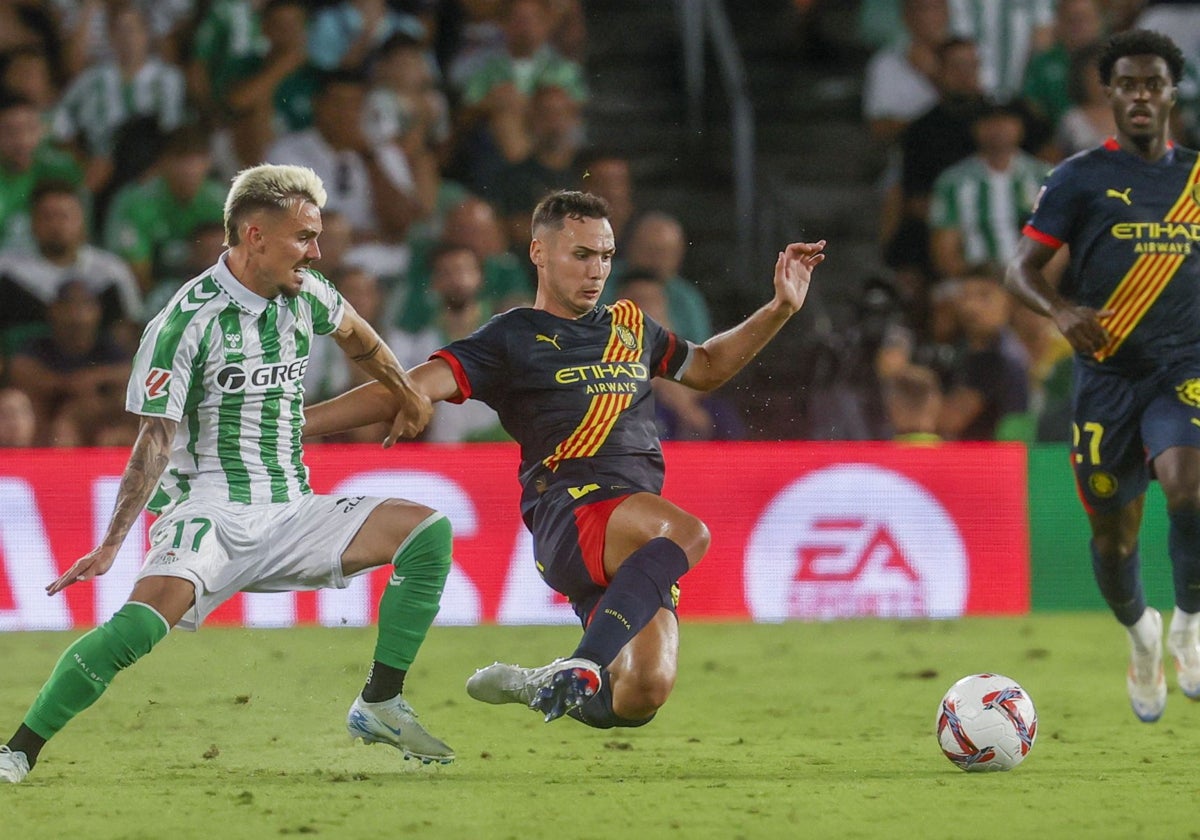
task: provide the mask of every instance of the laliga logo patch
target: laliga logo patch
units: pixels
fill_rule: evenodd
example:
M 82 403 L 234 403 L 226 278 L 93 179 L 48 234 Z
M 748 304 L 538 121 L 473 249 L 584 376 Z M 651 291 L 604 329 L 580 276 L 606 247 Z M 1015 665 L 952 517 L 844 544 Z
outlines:
M 1090 489 L 1094 495 L 1100 498 L 1108 498 L 1116 494 L 1118 483 L 1116 479 L 1112 474 L 1102 471 L 1098 471 L 1091 474 L 1088 479 L 1088 484 Z
M 1189 379 L 1176 386 L 1176 392 L 1179 400 L 1187 405 L 1194 407 L 1200 407 L 1200 379 Z
M 158 368 L 151 368 L 144 382 L 144 391 L 148 400 L 154 400 L 167 395 L 169 383 L 171 379 L 171 371 Z
M 639 350 L 636 339 L 631 330 L 622 325 L 618 324 L 615 328 L 618 338 L 624 347 L 629 350 L 635 352 Z

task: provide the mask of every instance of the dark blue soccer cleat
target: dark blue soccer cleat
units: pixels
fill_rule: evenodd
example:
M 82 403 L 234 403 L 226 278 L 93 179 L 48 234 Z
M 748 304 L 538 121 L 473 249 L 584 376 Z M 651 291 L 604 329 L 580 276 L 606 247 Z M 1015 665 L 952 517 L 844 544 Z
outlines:
M 538 689 L 529 705 L 533 709 L 542 713 L 546 722 L 554 720 L 586 702 L 600 690 L 601 680 L 599 667 L 585 659 L 571 659 L 562 663 L 566 667 L 553 673 L 547 683 Z

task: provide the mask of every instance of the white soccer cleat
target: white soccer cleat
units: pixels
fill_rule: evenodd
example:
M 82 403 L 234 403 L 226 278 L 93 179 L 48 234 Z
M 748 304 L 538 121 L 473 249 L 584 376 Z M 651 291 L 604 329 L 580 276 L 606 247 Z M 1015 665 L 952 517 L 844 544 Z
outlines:
M 15 784 L 23 781 L 29 773 L 29 765 L 26 754 L 20 751 L 13 752 L 6 744 L 0 747 L 0 780 Z
M 1127 678 L 1127 688 L 1133 712 L 1142 722 L 1156 722 L 1164 712 L 1167 698 L 1167 690 L 1162 659 L 1162 618 L 1157 610 L 1147 607 L 1146 613 L 1151 626 L 1149 632 L 1153 634 L 1153 642 L 1148 650 L 1144 650 L 1138 645 L 1131 642 L 1131 655 Z
M 359 695 L 351 706 L 347 718 L 347 730 L 353 740 L 361 739 L 365 744 L 385 743 L 399 749 L 406 759 L 415 758 L 426 764 L 434 762 L 449 764 L 456 758 L 455 753 L 448 745 L 428 733 L 417 721 L 417 715 L 402 695 L 376 703 L 368 703 Z
M 1200 627 L 1195 627 L 1179 631 L 1172 630 L 1168 634 L 1167 643 L 1168 649 L 1174 660 L 1178 684 L 1183 694 L 1193 700 L 1200 700 Z
M 600 669 L 595 663 L 584 659 L 557 659 L 547 665 L 536 668 L 525 668 L 516 665 L 497 663 L 479 670 L 466 683 L 467 692 L 473 699 L 492 704 L 518 703 L 543 713 L 547 721 L 555 719 L 593 696 L 600 687 Z

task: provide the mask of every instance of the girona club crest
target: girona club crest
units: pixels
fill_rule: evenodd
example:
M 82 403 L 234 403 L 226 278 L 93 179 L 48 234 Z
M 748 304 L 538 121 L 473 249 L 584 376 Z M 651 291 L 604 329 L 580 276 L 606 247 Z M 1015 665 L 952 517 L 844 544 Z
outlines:
M 966 603 L 968 559 L 963 540 L 951 516 L 931 493 L 911 479 L 880 467 L 859 464 L 828 467 L 808 474 L 786 487 L 769 503 L 752 532 L 746 548 L 745 586 L 750 613 L 759 621 L 794 619 L 820 620 L 862 616 L 895 617 L 948 617 L 962 615 Z

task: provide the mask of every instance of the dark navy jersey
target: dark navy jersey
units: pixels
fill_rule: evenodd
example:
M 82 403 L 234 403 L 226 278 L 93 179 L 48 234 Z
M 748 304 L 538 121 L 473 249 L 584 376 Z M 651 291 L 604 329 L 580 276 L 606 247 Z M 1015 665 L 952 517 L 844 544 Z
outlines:
M 1028 236 L 1051 247 L 1069 245 L 1070 263 L 1059 290 L 1064 296 L 1079 304 L 1115 313 L 1103 323 L 1112 337 L 1108 346 L 1082 361 L 1087 365 L 1137 375 L 1171 358 L 1200 355 L 1200 170 L 1197 152 L 1173 145 L 1159 161 L 1149 162 L 1120 149 L 1114 139 L 1103 145 L 1075 155 L 1056 167 L 1047 179 L 1024 232 Z
M 452 343 L 432 356 L 449 362 L 463 399 L 476 398 L 495 409 L 505 430 L 520 444 L 522 457 L 520 476 L 528 500 L 533 483 L 538 493 L 561 480 L 586 485 L 598 471 L 628 490 L 662 490 L 663 465 L 650 384 L 652 376 L 680 377 L 688 362 L 692 346 L 649 318 L 632 301 L 620 300 L 610 306 L 599 306 L 578 319 L 561 318 L 539 309 L 517 308 L 497 316 L 467 338 Z

